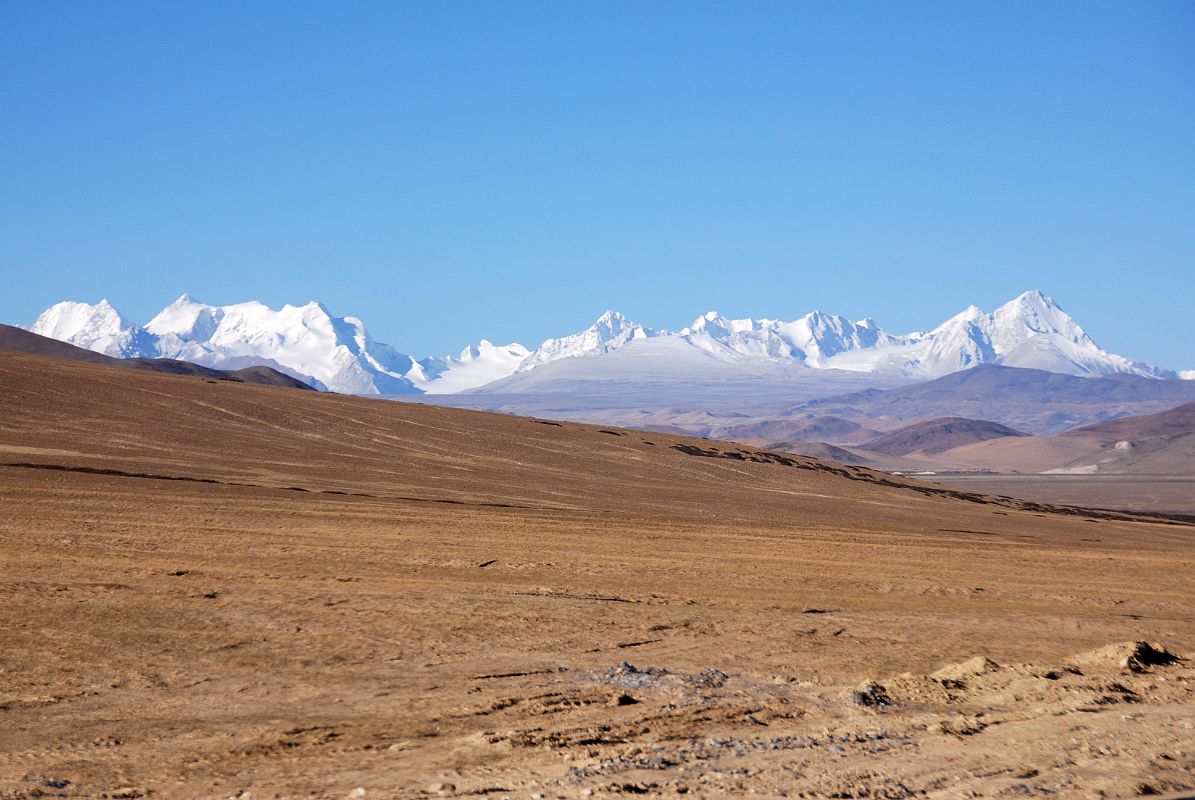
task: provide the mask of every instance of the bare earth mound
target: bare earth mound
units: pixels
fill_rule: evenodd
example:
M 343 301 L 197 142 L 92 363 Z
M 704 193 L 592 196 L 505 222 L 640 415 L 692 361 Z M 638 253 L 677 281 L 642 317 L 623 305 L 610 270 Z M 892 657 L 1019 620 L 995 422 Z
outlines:
M 0 351 L 0 587 L 0 797 L 540 797 L 699 796 L 911 797 L 1128 796 L 1195 787 L 1194 528 L 1182 521 L 1063 509 L 971 494 L 729 443 L 149 373 Z

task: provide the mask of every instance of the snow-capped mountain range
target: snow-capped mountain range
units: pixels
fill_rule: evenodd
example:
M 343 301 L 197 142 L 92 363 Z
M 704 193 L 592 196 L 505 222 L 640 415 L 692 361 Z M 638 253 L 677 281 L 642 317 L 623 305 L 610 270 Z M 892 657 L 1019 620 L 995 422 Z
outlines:
M 546 341 L 533 351 L 518 344 L 496 345 L 484 340 L 457 355 L 416 359 L 372 338 L 359 318 L 335 316 L 318 301 L 274 310 L 257 301 L 224 306 L 206 305 L 184 294 L 143 326 L 130 322 L 105 299 L 94 305 L 67 301 L 48 308 L 28 330 L 116 357 L 167 357 L 230 370 L 255 364 L 271 366 L 323 389 L 354 394 L 444 394 L 483 389 L 487 384 L 564 359 L 595 358 L 666 337 L 672 347 L 643 351 L 702 354 L 713 371 L 719 361 L 739 366 L 779 362 L 814 369 L 929 379 L 988 362 L 1084 376 L 1125 373 L 1157 378 L 1175 378 L 1181 375 L 1104 351 L 1052 299 L 1036 291 L 1023 294 L 989 314 L 973 306 L 930 331 L 898 335 L 887 333 L 871 318 L 855 321 L 816 311 L 790 322 L 766 319 L 728 319 L 711 311 L 678 332 L 649 329 L 609 310 L 584 331 Z M 1180 377 L 1195 378 L 1195 372 L 1183 372 Z

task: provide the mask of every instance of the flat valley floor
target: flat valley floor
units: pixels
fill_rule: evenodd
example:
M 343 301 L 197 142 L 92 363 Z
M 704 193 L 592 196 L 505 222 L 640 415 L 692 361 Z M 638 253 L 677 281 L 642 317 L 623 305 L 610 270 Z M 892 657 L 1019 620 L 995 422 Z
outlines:
M 1127 797 L 1195 788 L 1195 527 L 1180 522 L 1050 508 L 954 492 L 720 442 L 152 374 L 0 353 L 0 797 L 674 797 Z

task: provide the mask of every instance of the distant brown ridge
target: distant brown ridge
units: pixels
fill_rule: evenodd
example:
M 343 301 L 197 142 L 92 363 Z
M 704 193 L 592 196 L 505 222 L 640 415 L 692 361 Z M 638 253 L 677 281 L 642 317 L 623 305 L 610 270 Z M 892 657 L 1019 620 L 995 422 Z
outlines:
M 1027 434 L 996 422 L 958 417 L 945 417 L 916 423 L 898 429 L 878 438 L 868 441 L 864 446 L 870 451 L 899 456 L 919 451 L 929 454 L 939 453 L 962 445 L 999 438 L 1027 436 Z

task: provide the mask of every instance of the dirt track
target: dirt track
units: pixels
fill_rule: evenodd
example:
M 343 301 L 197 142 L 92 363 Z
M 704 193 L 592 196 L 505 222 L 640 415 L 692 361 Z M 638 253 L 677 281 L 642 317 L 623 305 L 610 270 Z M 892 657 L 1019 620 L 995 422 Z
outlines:
M 0 796 L 319 797 L 505 796 L 742 795 L 827 797 L 1120 796 L 1195 787 L 1195 672 L 1191 662 L 1103 647 L 1131 640 L 1159 641 L 1181 656 L 1195 651 L 1195 527 L 1053 514 L 959 500 L 823 470 L 815 461 L 750 461 L 751 449 L 651 434 L 123 371 L 0 353 L 0 463 L 0 491 Z M 742 453 L 742 458 L 697 456 L 684 448 Z

